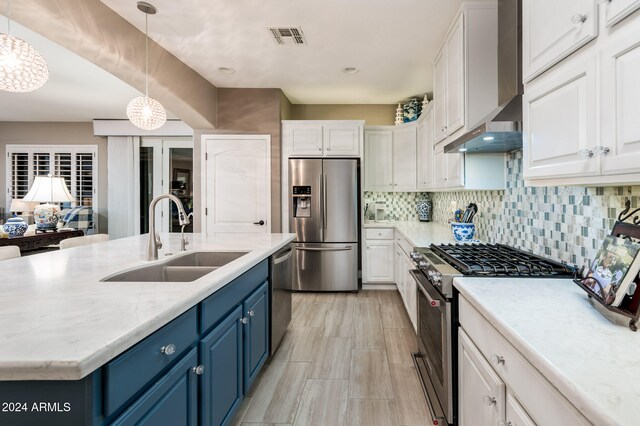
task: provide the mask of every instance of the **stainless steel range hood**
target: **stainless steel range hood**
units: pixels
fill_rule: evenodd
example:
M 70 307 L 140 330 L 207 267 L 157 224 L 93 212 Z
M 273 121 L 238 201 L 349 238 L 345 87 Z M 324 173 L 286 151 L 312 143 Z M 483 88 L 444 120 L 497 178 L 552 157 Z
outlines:
M 466 152 L 470 153 L 479 152 L 508 152 L 522 148 L 522 96 L 523 92 L 521 62 L 522 31 L 521 14 L 521 0 L 498 0 L 498 101 L 499 109 L 491 112 L 480 125 L 445 146 L 445 152 Z

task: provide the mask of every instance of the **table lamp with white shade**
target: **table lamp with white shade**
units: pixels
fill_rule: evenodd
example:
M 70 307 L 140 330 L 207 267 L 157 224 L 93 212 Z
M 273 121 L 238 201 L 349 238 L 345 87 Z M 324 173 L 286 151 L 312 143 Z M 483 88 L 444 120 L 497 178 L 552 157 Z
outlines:
M 34 217 L 37 230 L 55 230 L 60 217 L 60 207 L 50 203 L 74 202 L 75 198 L 70 193 L 62 177 L 54 177 L 50 176 L 36 176 L 32 186 L 27 194 L 22 200 L 27 201 L 46 202 L 35 207 L 34 212 Z

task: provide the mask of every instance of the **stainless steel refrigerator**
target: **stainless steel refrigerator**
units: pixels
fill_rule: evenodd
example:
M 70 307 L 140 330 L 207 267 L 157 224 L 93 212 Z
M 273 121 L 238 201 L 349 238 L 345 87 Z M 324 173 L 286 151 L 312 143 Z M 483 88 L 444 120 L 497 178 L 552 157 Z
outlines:
M 358 267 L 358 160 L 346 159 L 289 159 L 290 230 L 298 235 L 295 246 L 296 270 L 293 289 L 300 291 L 358 291 L 357 271 Z

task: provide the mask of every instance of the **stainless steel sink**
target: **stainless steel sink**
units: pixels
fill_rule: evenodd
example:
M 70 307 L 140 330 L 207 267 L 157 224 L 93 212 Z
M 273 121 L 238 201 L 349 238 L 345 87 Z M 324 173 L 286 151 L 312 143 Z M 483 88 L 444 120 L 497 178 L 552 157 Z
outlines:
M 192 282 L 213 271 L 231 262 L 248 253 L 249 252 L 192 252 L 184 255 L 176 257 L 162 263 L 143 267 L 116 274 L 103 279 L 102 282 Z

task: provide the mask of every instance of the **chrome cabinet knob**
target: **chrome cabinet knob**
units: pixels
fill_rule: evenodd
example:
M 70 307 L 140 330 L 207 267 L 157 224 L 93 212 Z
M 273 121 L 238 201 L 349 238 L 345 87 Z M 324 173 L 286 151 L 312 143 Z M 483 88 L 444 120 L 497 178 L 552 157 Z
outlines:
M 318 148 L 318 151 L 322 151 L 322 148 Z
M 488 406 L 496 405 L 497 403 L 497 402 L 496 398 L 491 396 L 485 395 L 483 398 L 483 402 Z
M 204 372 L 205 371 L 205 367 L 203 365 L 199 365 L 197 366 L 192 368 L 192 372 L 196 374 L 197 375 L 202 375 Z
M 600 146 L 596 146 L 593 151 L 596 156 L 604 156 L 610 153 L 610 148 L 608 147 Z
M 176 346 L 173 344 L 168 344 L 170 345 L 163 346 L 160 351 L 162 353 L 169 356 L 174 354 L 176 351 Z
M 594 155 L 594 151 L 592 150 L 587 149 L 583 149 L 578 152 L 579 157 L 583 159 L 588 159 L 593 157 Z
M 576 27 L 580 27 L 587 19 L 587 15 L 583 14 L 576 14 L 572 16 L 571 20 L 572 24 Z
M 243 324 L 247 324 L 249 321 L 250 320 L 246 317 L 244 317 L 241 319 L 241 323 Z
M 330 148 L 326 148 L 327 152 L 328 151 L 332 150 Z
M 255 316 L 255 312 L 253 310 L 249 310 L 251 311 L 248 311 L 248 313 L 250 317 L 254 317 Z
M 505 364 L 505 359 L 503 356 L 497 355 L 492 355 L 490 358 L 492 363 L 496 365 L 501 364 Z

